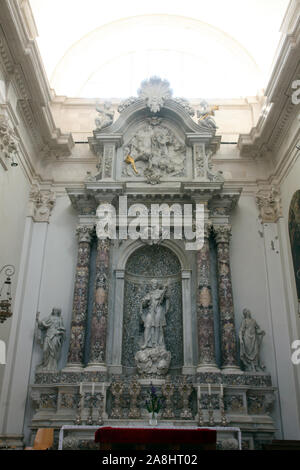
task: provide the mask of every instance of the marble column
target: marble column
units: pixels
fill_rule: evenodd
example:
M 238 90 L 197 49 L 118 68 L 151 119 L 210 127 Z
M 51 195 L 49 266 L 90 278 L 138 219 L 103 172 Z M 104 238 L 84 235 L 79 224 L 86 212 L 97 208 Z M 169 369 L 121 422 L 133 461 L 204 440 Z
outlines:
M 197 370 L 209 367 L 213 367 L 216 368 L 215 351 L 214 322 L 214 318 L 211 289 L 210 266 L 209 230 L 206 228 L 204 235 L 204 244 L 201 250 L 197 251 L 197 316 L 198 338 L 198 365 Z
M 67 367 L 82 367 L 83 363 L 83 356 L 87 315 L 88 295 L 89 273 L 91 243 L 91 239 L 93 231 L 93 227 L 87 226 L 79 226 L 76 231 L 78 239 L 78 257 L 77 261 L 75 283 L 73 303 L 73 308 L 70 339 Z
M 107 332 L 108 310 L 109 265 L 110 247 L 110 239 L 98 239 L 97 247 L 96 268 L 96 273 L 93 309 L 91 324 L 91 330 L 89 358 L 89 362 L 88 366 L 96 367 L 97 369 L 106 368 L 106 346 Z
M 234 316 L 233 299 L 231 276 L 230 261 L 229 242 L 231 234 L 231 225 L 215 225 L 214 230 L 217 247 L 218 286 L 219 307 L 220 317 L 221 348 L 222 354 L 222 369 L 239 369 L 237 362 L 237 347 Z

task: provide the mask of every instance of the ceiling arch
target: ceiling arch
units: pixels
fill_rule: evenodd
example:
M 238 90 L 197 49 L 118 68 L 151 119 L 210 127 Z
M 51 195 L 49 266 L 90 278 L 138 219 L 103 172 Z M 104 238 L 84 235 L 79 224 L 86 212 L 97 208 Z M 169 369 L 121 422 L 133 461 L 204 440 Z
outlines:
M 69 47 L 56 66 L 50 81 L 57 94 L 72 96 L 105 98 L 112 97 L 121 98 L 135 94 L 141 80 L 153 75 L 158 75 L 169 80 L 175 95 L 190 97 L 200 96 L 211 97 L 230 97 L 251 95 L 256 94 L 262 83 L 262 72 L 249 51 L 235 39 L 220 29 L 197 19 L 175 15 L 143 15 L 125 18 L 103 25 L 85 35 Z

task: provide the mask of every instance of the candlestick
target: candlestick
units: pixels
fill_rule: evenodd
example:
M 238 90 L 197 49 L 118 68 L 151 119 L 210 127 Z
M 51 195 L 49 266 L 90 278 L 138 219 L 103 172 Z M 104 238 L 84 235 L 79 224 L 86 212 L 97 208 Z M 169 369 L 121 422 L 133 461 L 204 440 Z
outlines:
M 209 396 L 208 411 L 208 415 L 209 421 L 208 419 L 209 425 L 210 426 L 214 426 L 215 424 L 213 413 L 214 414 L 212 399 L 211 393 Z
M 77 414 L 75 420 L 75 424 L 77 425 L 81 425 L 82 423 L 81 415 L 82 409 L 82 394 L 80 393 L 75 395 L 75 399 L 77 411 Z
M 223 395 L 220 394 L 220 407 L 221 421 L 221 425 L 225 427 L 226 426 L 228 426 L 228 422 L 226 416 L 224 403 L 224 399 Z

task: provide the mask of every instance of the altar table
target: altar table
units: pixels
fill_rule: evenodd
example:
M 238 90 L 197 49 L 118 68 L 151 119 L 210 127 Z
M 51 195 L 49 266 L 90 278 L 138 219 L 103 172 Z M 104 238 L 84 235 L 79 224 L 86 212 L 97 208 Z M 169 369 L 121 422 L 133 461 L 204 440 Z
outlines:
M 171 424 L 159 423 L 155 429 L 183 429 L 188 430 L 205 429 L 214 430 L 218 433 L 232 434 L 234 432 L 238 440 L 239 448 L 241 450 L 241 432 L 240 428 L 236 427 L 222 427 L 220 426 L 200 428 L 194 425 L 191 426 L 187 425 L 183 426 L 179 426 Z M 64 425 L 60 428 L 59 437 L 59 444 L 58 449 L 61 450 L 63 449 L 63 443 L 64 435 L 65 431 L 69 432 L 73 432 L 81 434 L 83 432 L 92 433 L 93 436 L 96 431 L 108 426 L 101 427 L 93 425 Z M 124 429 L 134 429 L 141 428 L 140 425 L 131 423 L 130 425 L 124 426 Z M 115 428 L 122 428 L 122 426 L 109 426 Z M 148 426 L 142 426 L 148 429 L 153 429 L 152 427 Z
M 100 450 L 115 450 L 120 448 L 134 448 L 143 449 L 160 448 L 167 451 L 172 449 L 181 450 L 188 448 L 192 448 L 196 450 L 215 450 L 216 446 L 216 430 L 204 428 L 198 429 L 157 428 L 141 427 L 134 428 L 120 427 L 108 427 L 100 427 L 95 434 L 95 442 L 100 444 Z

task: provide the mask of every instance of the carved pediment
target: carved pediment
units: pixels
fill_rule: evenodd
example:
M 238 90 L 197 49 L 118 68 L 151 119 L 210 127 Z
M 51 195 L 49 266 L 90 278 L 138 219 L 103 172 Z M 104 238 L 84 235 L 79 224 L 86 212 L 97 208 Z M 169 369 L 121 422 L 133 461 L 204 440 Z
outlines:
M 169 83 L 157 77 L 153 77 L 142 83 L 137 97 L 131 97 L 120 104 L 118 109 L 119 115 L 118 119 L 113 123 L 113 113 L 108 103 L 97 107 L 98 115 L 94 137 L 89 140 L 91 148 L 98 157 L 99 174 L 94 177 L 89 176 L 89 180 L 134 181 L 141 183 L 156 184 L 167 182 L 196 180 L 206 182 L 216 181 L 221 183 L 224 177 L 218 172 L 213 170 L 211 158 L 219 146 L 221 137 L 215 136 L 216 130 L 212 116 L 214 112 L 203 104 L 203 116 L 196 122 L 197 117 L 192 118 L 195 113 L 187 100 L 182 98 L 173 98 Z

